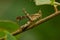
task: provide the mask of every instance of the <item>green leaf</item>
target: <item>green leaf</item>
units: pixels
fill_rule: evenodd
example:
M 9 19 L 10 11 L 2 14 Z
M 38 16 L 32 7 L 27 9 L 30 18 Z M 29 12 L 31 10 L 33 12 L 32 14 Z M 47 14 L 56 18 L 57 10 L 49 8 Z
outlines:
M 17 40 L 12 34 L 6 31 L 4 32 L 6 33 L 5 40 Z
M 6 30 L 10 32 L 16 31 L 19 27 L 19 25 L 15 22 L 8 20 L 0 20 L 0 30 Z
M 1 29 L 0 31 L 0 38 L 4 37 L 5 35 L 5 34 Z
M 37 6 L 38 5 L 50 4 L 52 2 L 49 0 L 34 0 Z
M 55 0 L 49 0 L 51 1 L 51 5 L 54 5 L 55 4 Z
M 40 5 L 49 4 L 54 4 L 55 0 L 34 0 L 36 5 Z

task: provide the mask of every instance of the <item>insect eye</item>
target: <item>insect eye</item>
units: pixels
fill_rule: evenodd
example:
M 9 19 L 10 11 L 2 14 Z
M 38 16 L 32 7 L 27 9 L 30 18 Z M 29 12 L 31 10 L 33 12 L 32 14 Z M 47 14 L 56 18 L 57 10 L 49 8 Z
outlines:
M 22 18 L 19 16 L 15 18 L 18 20 L 20 20 Z

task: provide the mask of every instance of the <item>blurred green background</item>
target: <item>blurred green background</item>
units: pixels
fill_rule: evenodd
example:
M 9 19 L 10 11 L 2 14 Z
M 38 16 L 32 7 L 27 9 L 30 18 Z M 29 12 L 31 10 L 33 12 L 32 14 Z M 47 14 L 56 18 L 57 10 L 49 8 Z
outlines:
M 0 0 L 0 20 L 9 20 L 17 22 L 16 21 L 16 17 L 19 16 L 23 16 L 24 14 L 22 10 L 24 8 L 31 14 L 33 14 L 37 12 L 39 11 L 37 10 L 42 10 L 42 16 L 45 17 L 53 13 L 54 13 L 54 7 L 50 5 L 46 5 L 36 6 L 33 0 Z M 18 40 L 60 40 L 60 15 L 56 17 L 40 25 L 39 25 L 36 27 L 32 29 L 22 33 L 18 35 L 17 34 L 18 38 L 17 36 Z M 18 27 L 13 26 L 13 28 L 11 27 L 12 30 L 20 27 L 16 26 Z M 24 21 L 24 19 L 21 23 L 20 21 L 21 24 L 20 25 L 24 24 L 27 20 Z M 60 2 L 60 0 L 56 0 L 59 2 Z M 60 8 L 59 9 L 60 6 L 58 6 L 58 8 L 59 10 Z M 9 28 L 9 27 L 8 26 L 8 28 Z M 7 28 L 7 30 L 8 30 L 8 29 Z

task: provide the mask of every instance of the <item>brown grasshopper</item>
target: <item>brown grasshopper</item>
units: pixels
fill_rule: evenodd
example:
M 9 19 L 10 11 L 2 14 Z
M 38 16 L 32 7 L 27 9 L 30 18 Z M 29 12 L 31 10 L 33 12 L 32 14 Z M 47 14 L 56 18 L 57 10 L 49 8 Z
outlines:
M 29 20 L 27 23 L 20 27 L 24 28 L 23 27 L 25 28 L 32 24 L 34 21 L 40 18 L 42 18 L 42 14 L 40 10 L 38 11 L 39 12 L 31 15 L 30 15 L 26 12 L 28 11 L 23 10 L 25 14 L 25 16 L 18 16 L 16 19 L 19 21 L 25 18 L 28 18 Z

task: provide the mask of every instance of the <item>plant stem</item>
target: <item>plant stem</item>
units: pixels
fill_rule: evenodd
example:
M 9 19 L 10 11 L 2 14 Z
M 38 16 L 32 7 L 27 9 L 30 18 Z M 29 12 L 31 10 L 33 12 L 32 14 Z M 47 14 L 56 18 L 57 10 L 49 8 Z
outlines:
M 27 26 L 29 27 L 25 29 L 21 28 L 20 28 L 16 31 L 12 33 L 14 36 L 23 32 L 33 28 L 36 27 L 36 26 L 41 24 L 55 17 L 56 16 L 60 15 L 60 11 L 58 11 L 42 19 L 40 19 L 35 23 L 31 24 L 33 25 Z

